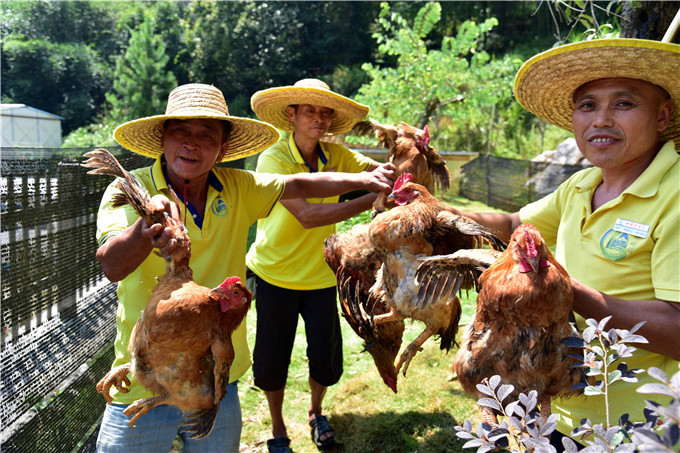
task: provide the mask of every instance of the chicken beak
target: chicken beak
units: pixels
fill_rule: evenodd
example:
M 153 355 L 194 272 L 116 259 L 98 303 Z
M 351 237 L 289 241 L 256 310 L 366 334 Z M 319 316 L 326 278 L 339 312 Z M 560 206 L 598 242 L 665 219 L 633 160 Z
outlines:
M 389 202 L 395 201 L 397 197 L 395 193 L 393 192 L 387 196 L 386 201 Z
M 528 259 L 528 263 L 529 263 L 533 271 L 537 273 L 539 269 L 539 262 L 538 257 L 532 257 Z

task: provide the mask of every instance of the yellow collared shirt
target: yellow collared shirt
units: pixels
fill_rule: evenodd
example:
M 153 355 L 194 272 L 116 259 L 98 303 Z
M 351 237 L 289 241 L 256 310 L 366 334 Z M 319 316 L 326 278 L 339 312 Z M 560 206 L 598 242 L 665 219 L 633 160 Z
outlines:
M 331 287 L 336 285 L 335 277 L 323 257 L 324 239 L 335 232 L 335 224 L 307 229 L 280 203 L 277 203 L 269 216 L 258 221 L 257 236 L 246 257 L 247 266 L 268 283 L 287 289 L 300 290 L 311 290 Z M 295 144 L 292 133 L 288 138 L 279 142 L 261 154 L 258 159 L 257 173 L 293 174 L 310 171 Z M 339 144 L 319 142 L 322 155 L 318 162 L 318 171 L 332 171 L 356 173 L 366 170 L 373 161 L 369 158 L 354 152 Z M 338 196 L 325 198 L 307 198 L 308 203 L 334 203 L 338 201 Z

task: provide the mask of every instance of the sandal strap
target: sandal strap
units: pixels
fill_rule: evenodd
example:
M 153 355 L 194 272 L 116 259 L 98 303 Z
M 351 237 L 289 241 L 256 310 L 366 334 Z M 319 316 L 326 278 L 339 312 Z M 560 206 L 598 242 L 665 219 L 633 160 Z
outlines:
M 291 442 L 289 438 L 282 437 L 278 438 L 274 438 L 267 440 L 267 445 L 269 453 L 290 453 L 291 451 L 289 447 Z

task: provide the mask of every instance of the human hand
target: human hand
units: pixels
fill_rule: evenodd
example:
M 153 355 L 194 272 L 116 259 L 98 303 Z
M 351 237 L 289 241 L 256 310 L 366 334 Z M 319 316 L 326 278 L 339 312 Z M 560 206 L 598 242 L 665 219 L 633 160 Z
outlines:
M 148 226 L 143 222 L 141 230 L 142 236 L 148 239 L 153 247 L 158 249 L 161 254 L 168 254 L 174 249 L 177 244 L 177 240 L 173 238 L 173 230 L 158 223 Z M 175 219 L 179 219 L 179 212 L 176 204 L 170 201 L 165 197 L 161 195 L 156 195 L 150 199 L 157 210 L 165 212 L 167 216 L 171 217 Z
M 367 184 L 367 190 L 374 192 L 381 192 L 390 193 L 396 179 L 396 167 L 390 162 L 380 165 L 370 172 L 367 172 L 368 177 Z

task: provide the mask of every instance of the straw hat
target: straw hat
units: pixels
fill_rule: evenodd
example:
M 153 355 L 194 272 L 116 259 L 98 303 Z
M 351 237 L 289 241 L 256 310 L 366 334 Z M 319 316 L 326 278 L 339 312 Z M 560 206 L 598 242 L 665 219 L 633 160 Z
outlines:
M 254 94 L 251 99 L 251 106 L 253 110 L 260 119 L 269 123 L 281 130 L 290 132 L 288 115 L 286 110 L 286 106 L 293 105 L 306 104 L 323 106 L 334 110 L 334 118 L 328 130 L 329 135 L 340 134 L 350 131 L 357 122 L 364 120 L 370 110 L 368 106 L 363 105 L 330 90 L 329 86 L 321 80 L 315 79 L 301 79 L 292 86 L 277 87 L 259 91 Z
M 680 45 L 649 40 L 616 38 L 618 39 L 602 39 L 576 43 L 554 48 L 531 58 L 521 67 L 515 79 L 514 92 L 517 101 L 529 111 L 554 125 L 572 132 L 571 116 L 574 108 L 573 95 L 580 86 L 588 82 L 605 78 L 628 78 L 644 80 L 664 88 L 670 95 L 675 107 L 668 128 L 660 134 L 662 142 L 671 139 L 675 141 L 676 149 L 680 150 Z
M 170 119 L 190 119 L 207 118 L 228 121 L 232 124 L 232 130 L 228 140 L 229 146 L 221 162 L 233 160 L 255 154 L 271 146 L 280 138 L 280 134 L 271 125 L 255 120 L 230 116 L 223 94 L 219 89 L 211 85 L 199 84 L 186 84 L 177 87 L 169 95 L 165 114 L 134 120 L 121 125 L 114 132 L 114 136 L 119 144 L 128 149 L 139 154 L 155 158 L 162 154 L 161 140 L 164 122 Z

